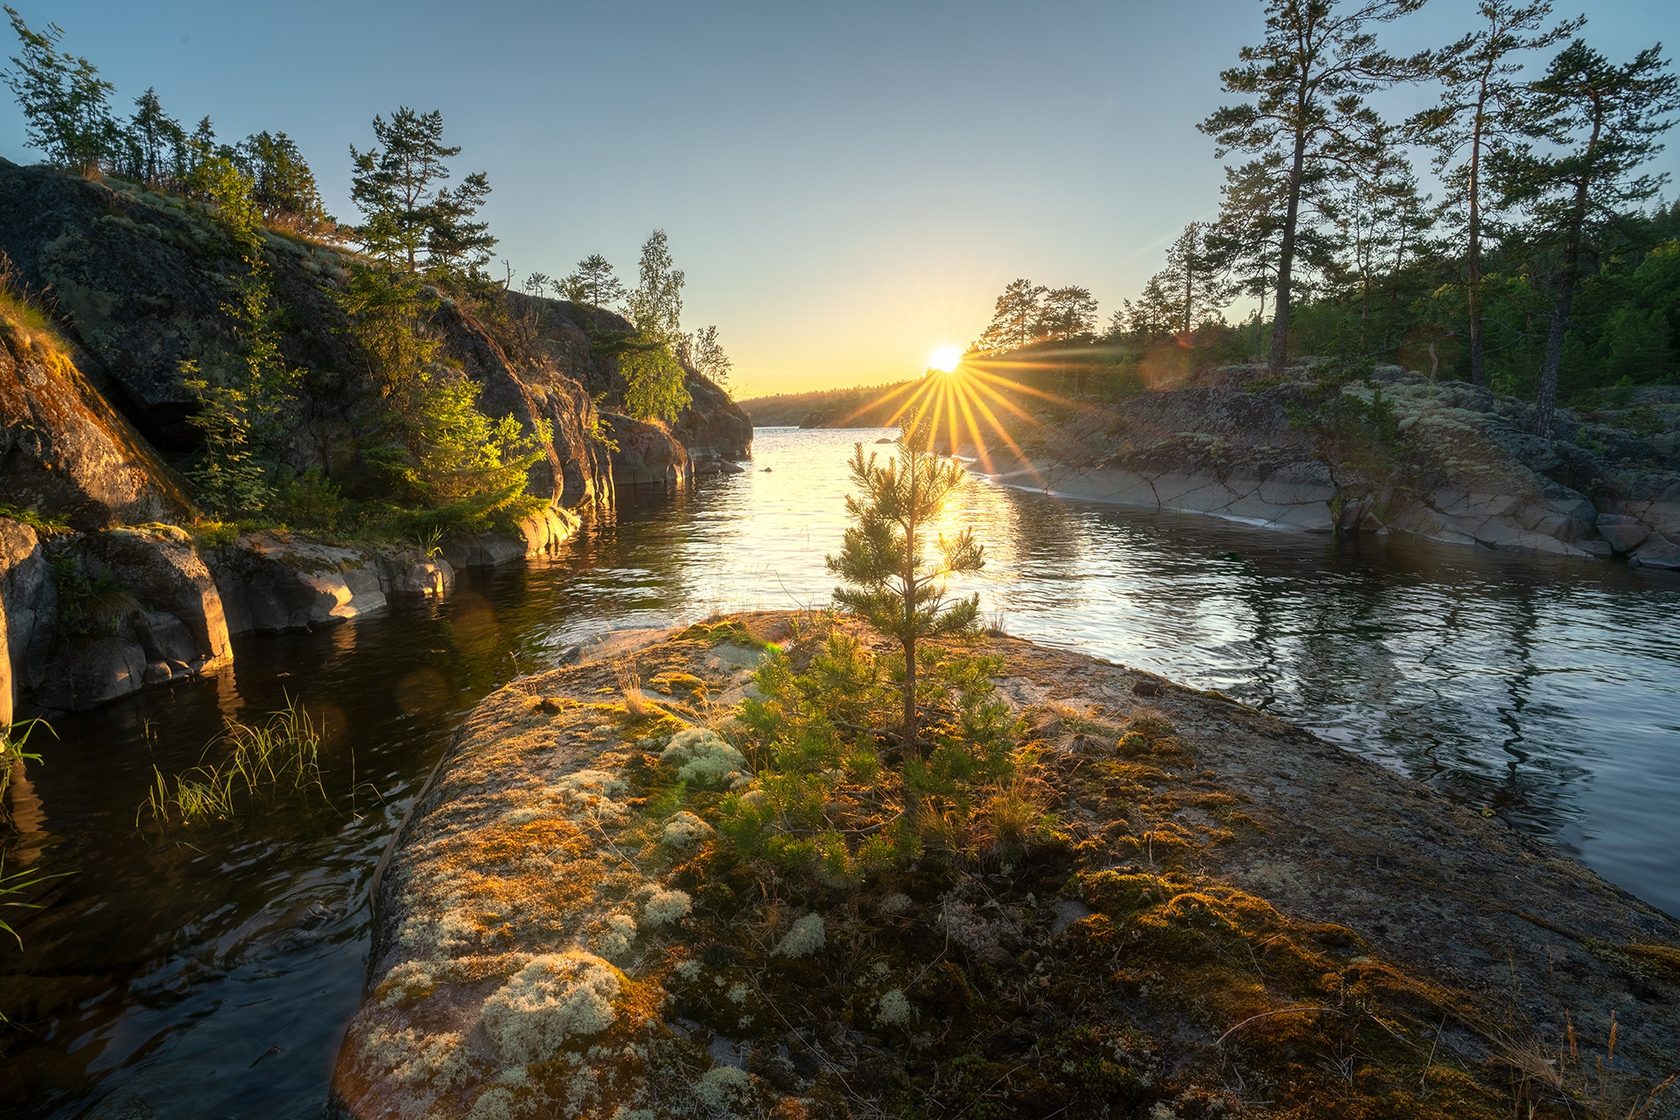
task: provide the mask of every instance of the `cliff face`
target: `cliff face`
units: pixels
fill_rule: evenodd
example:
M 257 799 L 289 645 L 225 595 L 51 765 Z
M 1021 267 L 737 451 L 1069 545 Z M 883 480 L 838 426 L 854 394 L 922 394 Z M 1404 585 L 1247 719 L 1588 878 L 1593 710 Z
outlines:
M 0 313 L 0 501 L 20 509 L 47 511 L 81 528 L 97 528 L 119 520 L 131 523 L 175 518 L 191 504 L 176 478 L 123 418 L 99 394 L 49 335 L 28 329 Z
M 41 167 L 22 167 L 0 162 L 0 249 L 11 258 L 27 288 L 48 294 L 78 363 L 93 384 L 166 455 L 192 448 L 197 435 L 187 421 L 196 404 L 179 371 L 182 361 L 193 360 L 210 373 L 238 362 L 238 343 L 223 307 L 233 299 L 246 268 L 222 228 L 195 204 L 113 181 L 92 182 Z M 355 441 L 376 404 L 377 388 L 359 356 L 335 292 L 348 274 L 351 257 L 336 248 L 268 233 L 262 247 L 280 317 L 281 350 L 287 362 L 306 371 L 305 390 L 286 418 L 288 463 L 299 470 L 317 466 L 330 474 L 352 467 Z M 539 418 L 551 420 L 555 433 L 546 460 L 532 469 L 532 492 L 573 508 L 611 500 L 610 470 L 604 450 L 586 435 L 594 426 L 594 406 L 574 375 L 549 360 L 513 358 L 496 330 L 445 299 L 430 324 L 442 344 L 442 358 L 484 385 L 480 406 L 490 415 L 512 414 L 531 431 Z

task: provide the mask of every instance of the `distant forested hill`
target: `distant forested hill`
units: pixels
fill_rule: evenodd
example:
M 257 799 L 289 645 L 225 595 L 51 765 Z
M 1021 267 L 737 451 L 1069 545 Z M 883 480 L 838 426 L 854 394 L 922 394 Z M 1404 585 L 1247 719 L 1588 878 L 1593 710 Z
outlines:
M 883 385 L 770 396 L 737 402 L 750 415 L 755 426 L 848 427 L 870 427 L 887 426 L 892 422 L 895 411 L 906 396 L 904 390 L 909 381 Z

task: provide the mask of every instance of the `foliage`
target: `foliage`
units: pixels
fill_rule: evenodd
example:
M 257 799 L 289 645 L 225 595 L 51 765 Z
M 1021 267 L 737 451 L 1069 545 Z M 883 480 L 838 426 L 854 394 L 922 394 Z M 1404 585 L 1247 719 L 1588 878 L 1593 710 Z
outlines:
M 154 767 L 154 787 L 136 816 L 147 815 L 160 827 L 184 827 L 236 820 L 246 805 L 269 802 L 279 795 L 316 791 L 325 800 L 318 759 L 323 730 L 301 705 L 288 699 L 288 705 L 254 726 L 228 718 L 223 733 L 206 746 L 206 757 L 214 751 L 223 757 L 170 779 Z
M 265 130 L 248 136 L 235 151 L 234 160 L 251 181 L 252 200 L 265 223 L 306 232 L 320 230 L 333 224 L 322 203 L 314 175 L 295 143 L 285 132 L 270 133 Z
M 1426 73 L 1428 55 L 1399 60 L 1378 48 L 1372 25 L 1389 22 L 1422 6 L 1423 0 L 1365 0 L 1339 9 L 1333 0 L 1267 0 L 1266 36 L 1259 44 L 1241 48 L 1239 65 L 1220 74 L 1224 90 L 1245 99 L 1218 109 L 1198 126 L 1218 143 L 1220 157 L 1233 150 L 1262 156 L 1281 178 L 1277 185 L 1283 204 L 1273 285 L 1275 300 L 1270 361 L 1275 372 L 1280 371 L 1288 358 L 1288 329 L 1294 289 L 1294 262 L 1302 201 L 1312 184 L 1351 167 L 1379 147 L 1380 120 L 1366 102 L 1368 94 Z
M 90 576 L 72 555 L 61 555 L 53 559 L 52 564 L 58 599 L 58 626 L 60 633 L 74 640 L 104 637 L 114 634 L 123 618 L 140 607 L 132 593 L 120 583 L 103 576 Z
M 927 838 L 914 826 L 917 820 L 967 819 L 1017 773 L 1016 742 L 1022 730 L 996 692 L 990 676 L 1002 667 L 994 660 L 942 649 L 930 658 L 919 683 L 919 703 L 932 714 L 927 732 L 934 749 L 896 773 L 883 760 L 898 713 L 902 660 L 875 654 L 854 634 L 832 627 L 801 669 L 794 658 L 777 652 L 763 663 L 754 678 L 760 695 L 743 703 L 744 748 L 756 773 L 751 788 L 725 797 L 719 831 L 739 855 L 844 883 L 904 864 L 922 852 Z
M 18 100 L 26 120 L 28 144 L 42 151 L 54 165 L 89 175 L 97 175 L 111 147 L 116 130 L 107 100 L 114 88 L 87 59 L 58 50 L 63 31 L 57 24 L 49 23 L 43 33 L 31 29 L 10 5 L 3 7 L 20 42 L 21 53 L 11 57 L 12 68 L 4 71 L 4 80 Z
M 978 615 L 978 597 L 948 600 L 944 580 L 951 575 L 978 571 L 983 565 L 983 552 L 968 529 L 937 541 L 938 561 L 929 556 L 926 531 L 967 476 L 961 463 L 941 460 L 932 450 L 933 425 L 914 415 L 904 424 L 895 459 L 882 463 L 873 451 L 866 457 L 861 444 L 856 445 L 850 467 L 852 480 L 861 493 L 847 496 L 847 511 L 854 523 L 846 530 L 840 556 L 827 558 L 828 568 L 848 586 L 835 589 L 835 601 L 899 643 L 903 653 L 901 744 L 908 758 L 920 754 L 917 708 L 917 645 L 923 639 L 971 630 Z
M 554 283 L 555 290 L 560 297 L 574 302 L 607 308 L 625 299 L 628 293 L 616 276 L 610 263 L 601 254 L 593 254 L 579 261 L 575 271 L 563 279 Z
M 700 329 L 691 336 L 685 336 L 683 349 L 679 357 L 695 371 L 721 387 L 727 388 L 733 363 L 717 340 L 717 326 L 710 325 Z
M 29 719 L 16 722 L 8 726 L 0 725 L 0 822 L 11 823 L 11 814 L 9 796 L 11 786 L 15 776 L 27 763 L 40 761 L 40 754 L 27 749 L 28 742 L 38 728 L 45 728 L 49 734 L 56 734 L 45 720 Z
M 256 460 L 252 432 L 252 399 L 248 390 L 230 385 L 214 385 L 202 374 L 196 361 L 186 360 L 179 366 L 183 384 L 198 401 L 198 409 L 189 420 L 201 433 L 204 441 L 197 462 L 190 471 L 200 503 L 212 512 L 228 517 L 249 516 L 265 509 L 273 496 L 265 468 Z
M 1663 176 L 1635 173 L 1662 149 L 1658 138 L 1674 123 L 1671 116 L 1680 105 L 1680 78 L 1669 72 L 1658 47 L 1647 48 L 1626 65 L 1616 66 L 1578 39 L 1560 53 L 1532 88 L 1534 102 L 1522 129 L 1530 140 L 1550 146 L 1545 152 L 1527 146 L 1503 155 L 1493 169 L 1505 202 L 1529 209 L 1541 238 L 1556 245 L 1562 253 L 1555 280 L 1556 296 L 1549 321 L 1533 428 L 1539 434 L 1550 434 L 1567 328 L 1584 259 L 1593 252 L 1603 227 L 1628 207 L 1651 199 L 1662 184 Z
M 639 419 L 673 421 L 691 401 L 684 370 L 668 346 L 639 332 L 626 342 L 618 358 L 620 371 L 626 381 L 625 406 L 631 416 Z
M 450 175 L 446 161 L 460 154 L 461 146 L 444 144 L 441 112 L 419 113 L 403 105 L 388 120 L 377 115 L 372 122 L 376 145 L 362 152 L 352 146 L 352 197 L 365 219 L 358 232 L 366 253 L 384 264 L 426 274 L 440 283 L 480 274 L 496 241 L 476 215 L 491 188 L 484 172 L 469 173 L 454 188 L 447 185 Z

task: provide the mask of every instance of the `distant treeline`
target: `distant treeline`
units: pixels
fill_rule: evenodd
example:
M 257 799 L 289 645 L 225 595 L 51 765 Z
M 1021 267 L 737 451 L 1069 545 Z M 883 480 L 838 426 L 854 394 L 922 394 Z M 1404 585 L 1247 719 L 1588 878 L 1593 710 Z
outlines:
M 896 409 L 905 396 L 908 381 L 874 386 L 767 396 L 739 402 L 751 417 L 755 426 L 845 427 L 883 427 L 896 423 Z

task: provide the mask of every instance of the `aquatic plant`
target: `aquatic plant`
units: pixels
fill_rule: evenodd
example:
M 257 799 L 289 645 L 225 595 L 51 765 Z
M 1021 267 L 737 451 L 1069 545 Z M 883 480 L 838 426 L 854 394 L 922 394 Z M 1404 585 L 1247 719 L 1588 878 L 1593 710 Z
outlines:
M 38 727 L 45 727 L 49 734 L 56 734 L 45 720 L 36 718 L 16 722 L 9 727 L 0 726 L 0 823 L 10 824 L 9 792 L 14 777 L 27 762 L 39 761 L 40 755 L 26 749 L 27 742 Z
M 226 756 L 171 779 L 154 766 L 154 785 L 136 817 L 148 813 L 160 825 L 194 826 L 214 821 L 236 821 L 242 802 L 270 798 L 281 793 L 297 793 L 314 790 L 326 801 L 318 760 L 322 731 L 302 705 L 288 698 L 287 707 L 271 713 L 267 720 L 254 726 L 228 718 L 223 733 L 206 746 L 206 754 L 225 748 Z

